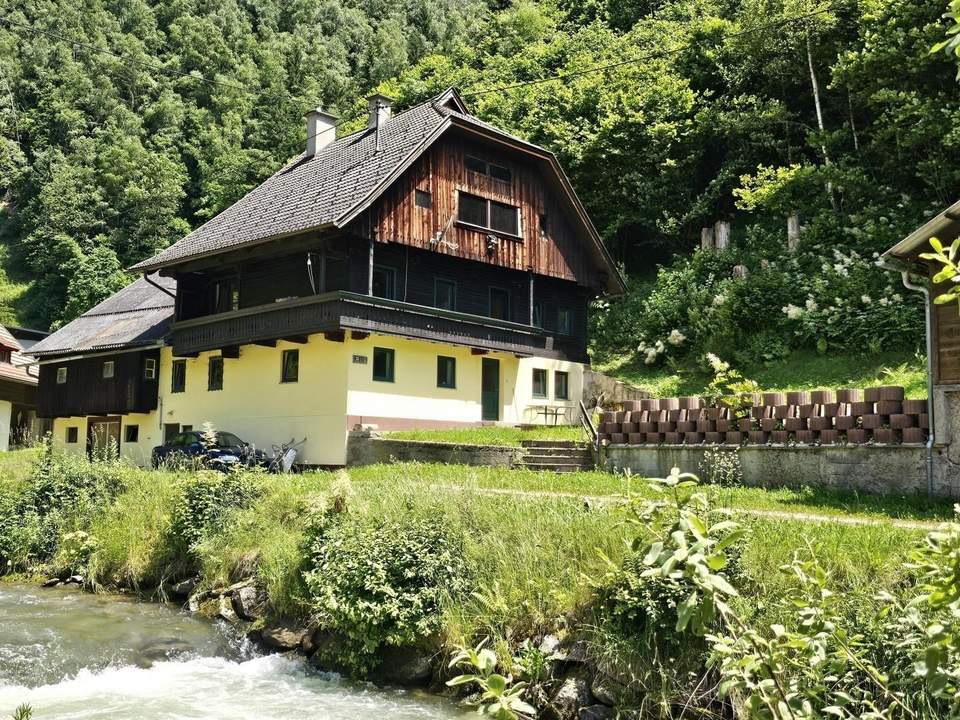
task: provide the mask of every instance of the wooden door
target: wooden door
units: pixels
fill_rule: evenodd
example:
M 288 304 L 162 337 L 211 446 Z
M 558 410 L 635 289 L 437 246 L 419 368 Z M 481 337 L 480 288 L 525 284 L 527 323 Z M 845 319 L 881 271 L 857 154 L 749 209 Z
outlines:
M 114 457 L 119 457 L 121 421 L 119 417 L 108 417 L 101 419 L 88 419 L 87 451 L 88 455 L 101 457 L 105 456 Z
M 482 358 L 482 389 L 481 393 L 482 413 L 482 421 L 498 421 L 500 417 L 500 373 L 499 360 L 487 358 Z

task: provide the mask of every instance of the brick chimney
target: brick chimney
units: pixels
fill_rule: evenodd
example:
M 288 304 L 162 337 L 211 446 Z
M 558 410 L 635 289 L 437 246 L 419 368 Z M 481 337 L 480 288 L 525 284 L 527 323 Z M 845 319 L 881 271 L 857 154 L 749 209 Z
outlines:
M 311 158 L 336 139 L 336 125 L 339 117 L 325 111 L 318 107 L 306 113 L 307 142 L 306 147 L 306 155 Z

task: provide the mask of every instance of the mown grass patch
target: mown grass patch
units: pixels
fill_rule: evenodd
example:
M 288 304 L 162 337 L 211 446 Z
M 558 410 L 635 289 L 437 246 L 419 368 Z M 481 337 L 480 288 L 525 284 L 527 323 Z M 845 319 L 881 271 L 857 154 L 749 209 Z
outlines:
M 585 433 L 581 426 L 565 425 L 553 426 L 515 427 L 487 426 L 432 430 L 412 430 L 385 432 L 383 437 L 390 439 L 418 441 L 441 442 L 464 445 L 517 446 L 526 440 L 575 441 L 582 442 L 586 440 Z
M 909 352 L 890 352 L 877 355 L 822 355 L 809 351 L 795 351 L 781 362 L 748 366 L 738 369 L 744 377 L 756 380 L 765 391 L 832 389 L 843 387 L 866 387 L 882 385 L 903 385 L 908 398 L 926 398 L 926 372 L 923 358 Z M 667 366 L 647 367 L 638 356 L 626 356 L 597 365 L 598 369 L 622 380 L 648 390 L 655 397 L 698 395 L 704 393 L 711 377 L 707 369 L 694 366 L 678 371 Z

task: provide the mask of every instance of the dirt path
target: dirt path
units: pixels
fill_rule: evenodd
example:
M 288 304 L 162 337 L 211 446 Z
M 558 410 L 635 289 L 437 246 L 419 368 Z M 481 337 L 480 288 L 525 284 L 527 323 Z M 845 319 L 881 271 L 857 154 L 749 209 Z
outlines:
M 942 524 L 937 521 L 922 521 L 837 515 L 762 509 L 729 508 L 736 514 L 763 518 L 849 525 L 854 526 L 887 526 L 905 529 L 932 530 Z M 541 491 L 504 488 L 473 488 L 475 492 L 486 495 L 538 498 L 564 498 L 581 500 L 596 504 L 606 504 L 620 501 L 622 497 L 607 495 L 590 495 L 561 491 Z M 446 489 L 463 489 L 453 485 L 440 485 Z

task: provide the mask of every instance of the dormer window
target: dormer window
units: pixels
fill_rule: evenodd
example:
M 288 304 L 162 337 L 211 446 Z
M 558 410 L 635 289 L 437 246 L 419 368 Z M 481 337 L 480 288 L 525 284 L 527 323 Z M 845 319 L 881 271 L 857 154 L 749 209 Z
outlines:
M 515 236 L 520 236 L 519 217 L 519 207 L 503 203 L 466 193 L 459 192 L 458 220 L 462 223 Z
M 467 171 L 481 175 L 485 175 L 499 181 L 508 183 L 512 181 L 512 172 L 509 168 L 491 163 L 469 155 L 465 157 L 465 166 Z

